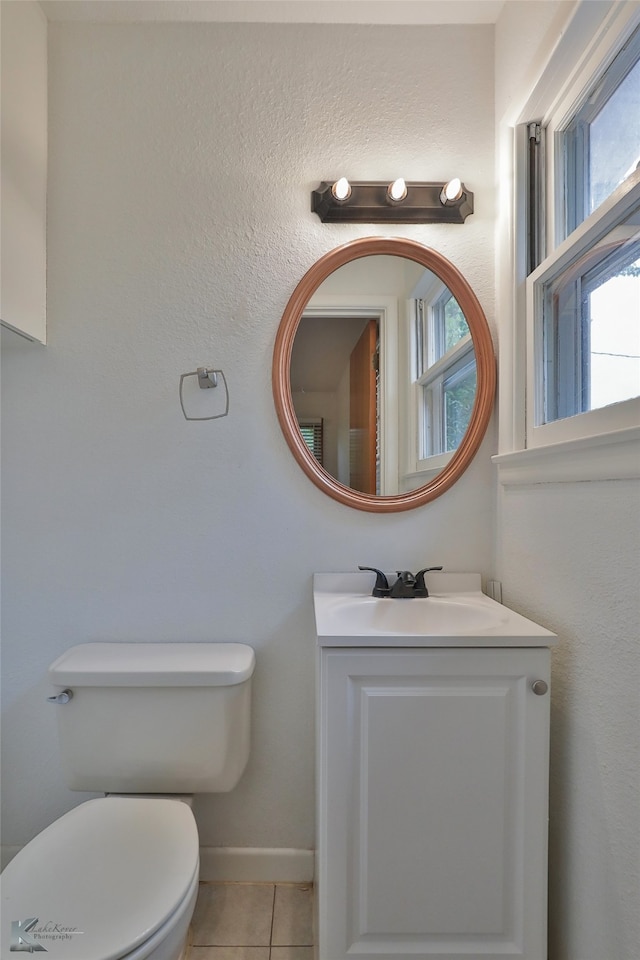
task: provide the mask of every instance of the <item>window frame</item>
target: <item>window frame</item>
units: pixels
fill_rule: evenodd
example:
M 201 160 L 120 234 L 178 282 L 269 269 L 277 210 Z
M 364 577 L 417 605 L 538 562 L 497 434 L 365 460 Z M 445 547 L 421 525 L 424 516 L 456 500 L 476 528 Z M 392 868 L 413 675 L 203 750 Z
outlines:
M 588 141 L 587 130 L 638 62 L 637 56 L 640 40 L 640 25 L 624 41 L 606 67 L 595 74 L 588 88 L 592 93 L 582 97 L 582 105 L 573 110 L 568 122 L 560 123 L 555 119 L 555 162 L 554 181 L 560 185 L 559 195 L 556 199 L 555 221 L 556 227 L 555 246 L 557 246 L 590 216 L 590 199 L 589 162 L 587 146 Z M 559 213 L 560 203 L 564 209 L 564 216 Z
M 413 346 L 412 345 L 414 375 L 410 383 L 410 403 L 416 428 L 414 432 L 415 460 L 406 474 L 412 477 L 422 474 L 429 475 L 439 472 L 456 451 L 444 449 L 446 441 L 446 416 L 445 387 L 448 380 L 463 371 L 475 358 L 473 340 L 470 332 L 458 340 L 449 350 L 445 350 L 444 307 L 447 301 L 454 298 L 453 294 L 444 282 L 434 276 L 427 290 L 414 299 Z
M 542 304 L 544 285 L 560 275 L 629 214 L 640 200 L 640 171 L 636 171 L 566 237 L 562 239 L 564 218 L 560 208 L 566 193 L 565 163 L 561 143 L 565 131 L 584 108 L 585 99 L 598 83 L 606 83 L 605 74 L 640 24 L 640 13 L 628 3 L 621 3 L 614 9 L 573 69 L 569 69 L 560 93 L 541 111 L 546 171 L 543 188 L 546 199 L 543 260 L 526 279 L 524 244 L 520 241 L 514 264 L 523 289 L 521 298 L 515 293 L 525 312 L 524 339 L 516 332 L 516 342 L 523 345 L 524 361 L 520 367 L 514 355 L 516 397 L 521 405 L 524 450 L 537 450 L 552 445 L 559 456 L 563 445 L 588 440 L 591 449 L 594 438 L 627 432 L 630 439 L 637 439 L 640 416 L 640 398 L 634 398 L 546 423 L 541 422 L 544 405 L 544 362 Z M 528 175 L 528 152 L 524 144 L 525 133 L 537 119 L 521 113 L 522 128 L 517 142 L 516 175 L 519 192 L 515 205 L 516 233 L 524 231 L 519 218 L 527 221 L 523 211 L 535 209 L 522 186 Z M 544 76 L 540 82 L 551 100 L 549 78 Z M 540 105 L 535 90 L 529 101 Z M 499 465 L 509 454 L 494 458 Z M 575 43 L 579 25 L 569 39 Z M 523 374 L 523 383 L 518 387 L 518 376 Z M 526 228 L 531 236 L 531 218 Z
M 636 171 L 548 257 L 527 279 L 527 378 L 529 389 L 526 416 L 527 446 L 532 448 L 573 439 L 583 438 L 636 426 L 640 421 L 640 397 L 634 398 L 544 423 L 543 414 L 545 403 L 545 359 L 543 339 L 543 299 L 545 286 L 569 268 L 609 233 L 640 201 L 640 171 Z
M 446 449 L 446 390 L 451 378 L 463 376 L 476 363 L 471 334 L 468 334 L 428 368 L 418 380 L 418 421 L 420 425 L 419 450 L 423 455 L 419 460 L 428 462 L 433 457 L 456 452 Z

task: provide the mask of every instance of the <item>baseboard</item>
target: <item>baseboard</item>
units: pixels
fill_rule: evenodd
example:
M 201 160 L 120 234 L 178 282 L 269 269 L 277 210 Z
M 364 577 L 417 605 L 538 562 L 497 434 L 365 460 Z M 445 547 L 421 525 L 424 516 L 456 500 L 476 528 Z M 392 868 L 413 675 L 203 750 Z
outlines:
M 283 882 L 312 883 L 314 875 L 314 851 L 308 850 L 281 848 L 243 848 L 221 847 L 200 847 L 200 881 L 275 882 Z
M 312 883 L 314 878 L 314 851 L 284 848 L 246 848 L 202 847 L 200 851 L 200 877 L 201 881 Z M 22 847 L 5 845 L 1 849 L 1 865 L 3 869 Z

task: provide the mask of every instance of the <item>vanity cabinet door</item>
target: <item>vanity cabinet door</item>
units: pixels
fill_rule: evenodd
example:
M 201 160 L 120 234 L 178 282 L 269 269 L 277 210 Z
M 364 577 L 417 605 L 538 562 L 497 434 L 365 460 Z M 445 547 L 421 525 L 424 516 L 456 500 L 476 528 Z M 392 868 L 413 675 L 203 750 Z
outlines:
M 549 651 L 545 649 L 325 650 L 321 650 L 319 715 L 318 960 L 338 960 L 356 955 L 362 958 L 485 958 L 541 960 L 546 957 L 546 892 L 549 695 L 537 679 L 549 684 Z

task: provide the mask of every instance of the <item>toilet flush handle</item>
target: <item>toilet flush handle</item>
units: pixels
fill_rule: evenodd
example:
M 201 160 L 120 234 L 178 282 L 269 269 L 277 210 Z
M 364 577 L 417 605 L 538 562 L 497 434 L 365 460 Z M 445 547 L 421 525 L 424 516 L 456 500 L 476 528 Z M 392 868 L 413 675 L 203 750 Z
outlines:
M 48 697 L 47 700 L 49 702 L 59 704 L 67 704 L 73 697 L 73 692 L 69 689 L 65 689 L 65 690 L 56 695 Z

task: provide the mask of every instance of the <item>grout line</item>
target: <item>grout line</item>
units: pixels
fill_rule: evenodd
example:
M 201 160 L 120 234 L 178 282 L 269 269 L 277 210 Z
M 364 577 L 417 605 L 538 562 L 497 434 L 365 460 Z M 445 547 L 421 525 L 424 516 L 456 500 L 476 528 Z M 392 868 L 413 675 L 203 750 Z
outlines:
M 276 885 L 274 882 L 273 889 L 272 914 L 269 941 L 269 960 L 271 960 L 271 956 L 273 943 L 274 919 L 275 915 Z
M 290 883 L 280 884 L 275 882 L 261 881 L 254 882 L 250 881 L 200 881 L 201 884 L 224 885 L 233 885 L 237 884 L 252 885 L 269 885 L 273 886 L 272 911 L 269 938 L 269 943 L 264 945 L 269 946 L 269 960 L 272 960 L 272 951 L 274 946 L 278 947 L 281 946 L 287 949 L 294 947 L 308 947 L 313 948 L 313 944 L 296 944 L 274 945 L 273 941 L 275 918 L 275 906 L 277 886 L 282 885 L 298 887 L 303 887 L 307 889 L 311 889 L 313 884 L 307 883 Z M 192 956 L 192 948 L 195 946 L 216 946 L 213 944 L 209 945 L 201 944 L 197 945 L 193 943 L 193 929 L 191 924 L 190 924 L 186 946 L 187 950 L 185 955 L 184 960 L 189 960 Z

